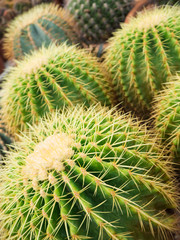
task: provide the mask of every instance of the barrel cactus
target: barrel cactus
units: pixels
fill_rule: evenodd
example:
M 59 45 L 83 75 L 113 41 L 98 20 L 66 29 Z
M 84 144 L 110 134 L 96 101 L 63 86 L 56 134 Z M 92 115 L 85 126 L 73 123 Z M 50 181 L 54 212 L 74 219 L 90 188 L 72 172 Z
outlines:
M 176 163 L 180 163 L 180 76 L 176 76 L 177 79 L 167 85 L 165 90 L 162 91 L 160 95 L 159 95 L 155 98 L 156 102 L 155 109 L 155 123 L 157 130 L 158 130 L 163 141 L 164 142 L 169 145 L 169 147 L 175 158 L 174 159 L 178 162 Z
M 13 141 L 11 137 L 6 130 L 4 123 L 2 123 L 1 119 L 0 121 L 0 165 L 2 162 L 2 157 L 6 156 L 5 155 L 5 153 L 8 149 L 9 151 L 9 146 Z
M 82 239 L 103 240 L 126 240 L 149 239 L 147 240 L 171 239 L 171 231 L 176 220 L 174 215 L 167 213 L 166 209 L 176 209 L 175 190 L 173 185 L 171 167 L 167 168 L 166 164 L 163 160 L 163 156 L 159 148 L 147 133 L 145 129 L 124 116 L 119 114 L 113 115 L 113 110 L 109 111 L 100 107 L 90 107 L 87 111 L 79 106 L 64 111 L 60 114 L 56 112 L 41 121 L 39 125 L 31 127 L 29 135 L 21 137 L 21 142 L 14 147 L 14 151 L 8 155 L 6 160 L 7 164 L 5 168 L 0 170 L 0 193 L 0 218 L 1 232 L 5 234 L 3 239 L 44 239 L 63 240 L 67 239 L 78 240 Z
M 27 123 L 37 122 L 39 117 L 48 112 L 50 112 L 56 109 L 61 109 L 65 106 L 71 106 L 78 103 L 83 103 L 87 106 L 98 101 L 105 105 L 109 105 L 113 104 L 114 95 L 112 89 L 111 84 L 108 77 L 95 57 L 93 57 L 87 52 L 74 46 L 68 46 L 65 44 L 58 46 L 52 45 L 47 48 L 43 48 L 31 55 L 25 57 L 23 61 L 18 62 L 18 65 L 11 70 L 4 78 L 6 79 L 2 88 L 2 97 L 1 101 L 3 118 L 12 133 L 17 131 L 18 129 L 25 130 L 27 126 Z
M 133 0 L 85 0 L 87 1 L 81 0 L 67 0 L 65 4 L 65 8 L 69 10 L 74 17 L 80 31 L 80 35 L 82 40 L 87 43 L 99 43 L 103 42 L 109 38 L 114 30 L 120 27 L 120 22 L 124 21 L 127 14 L 132 7 L 133 3 Z
M 64 10 L 53 4 L 41 4 L 31 9 L 27 12 L 23 14 L 18 16 L 15 20 L 10 23 L 6 33 L 4 37 L 4 49 L 6 57 L 10 59 L 12 58 L 19 59 L 24 55 L 30 52 L 39 48 L 43 45 L 47 47 L 50 43 L 55 42 L 58 44 L 65 41 L 69 44 L 78 42 L 77 34 L 73 28 L 74 23 L 71 17 L 68 12 Z
M 129 24 L 122 25 L 122 29 L 119 29 L 111 39 L 105 56 L 108 69 L 112 74 L 113 82 L 119 96 L 121 102 L 123 98 L 127 106 L 129 106 L 137 112 L 147 112 L 151 110 L 152 106 L 152 101 L 155 93 L 162 89 L 163 83 L 167 82 L 176 71 L 180 69 L 180 7 L 176 6 L 165 6 L 163 7 L 157 7 L 153 9 L 142 12 L 136 18 L 132 18 Z

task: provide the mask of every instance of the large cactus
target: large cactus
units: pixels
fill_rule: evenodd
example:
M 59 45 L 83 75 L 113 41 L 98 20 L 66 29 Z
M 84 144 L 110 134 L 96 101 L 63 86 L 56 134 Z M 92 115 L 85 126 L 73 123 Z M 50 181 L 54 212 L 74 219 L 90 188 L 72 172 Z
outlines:
M 81 0 L 67 0 L 65 6 L 75 18 L 77 24 L 80 31 L 81 38 L 84 42 L 89 43 L 99 43 L 103 42 L 109 38 L 115 29 L 119 28 L 121 22 L 123 22 L 127 14 L 132 7 L 133 3 L 133 0 L 85 0 L 87 1 Z
M 74 24 L 72 18 L 67 11 L 64 10 L 53 4 L 42 4 L 35 7 L 30 10 L 22 15 L 18 16 L 15 20 L 10 23 L 4 38 L 4 46 L 5 54 L 7 58 L 13 58 L 20 59 L 24 55 L 30 52 L 39 48 L 43 45 L 47 47 L 53 42 L 55 42 L 58 44 L 65 41 L 69 44 L 78 42 L 77 34 L 73 28 Z
M 91 107 L 85 112 L 81 106 L 75 109 L 70 109 L 60 114 L 56 113 L 41 122 L 39 126 L 32 127 L 29 135 L 21 138 L 21 142 L 9 156 L 6 160 L 7 166 L 0 173 L 1 182 L 0 191 L 0 218 L 1 232 L 5 234 L 3 239 L 24 239 L 82 240 L 86 239 L 99 240 L 135 240 L 139 239 L 156 240 L 171 240 L 170 232 L 175 226 L 175 216 L 167 213 L 166 209 L 176 208 L 175 189 L 173 185 L 171 167 L 167 167 L 159 147 L 151 137 L 147 135 L 147 131 L 122 115 L 113 115 L 112 110 L 107 112 L 102 108 Z
M 180 69 L 180 7 L 176 6 L 173 7 L 169 6 L 164 6 L 166 7 L 157 8 L 140 13 L 136 18 L 132 18 L 129 24 L 122 25 L 122 30 L 118 30 L 115 35 L 111 40 L 106 55 L 106 61 L 108 68 L 112 75 L 113 81 L 120 100 L 125 99 L 126 105 L 130 106 L 137 111 L 144 111 L 151 110 L 152 105 L 151 104 L 155 93 L 162 89 L 162 84 L 170 79 L 171 75 Z
M 26 123 L 32 123 L 38 121 L 38 118 L 47 112 L 52 111 L 57 108 L 61 109 L 65 106 L 80 103 L 84 103 L 87 107 L 92 103 L 99 101 L 104 105 L 105 104 L 109 105 L 113 104 L 114 95 L 108 77 L 97 60 L 85 51 L 72 46 L 68 46 L 64 44 L 58 47 L 51 45 L 48 49 L 43 48 L 37 52 L 35 52 L 30 56 L 26 56 L 23 61 L 19 62 L 17 67 L 14 67 L 5 77 L 6 80 L 3 86 L 1 104 L 2 106 L 3 118 L 9 127 L 11 132 L 15 132 L 19 129 L 23 130 L 27 127 Z
M 170 83 L 166 85 L 166 89 L 162 91 L 160 95 L 158 95 L 155 99 L 157 103 L 156 102 L 155 109 L 155 120 L 156 118 L 155 124 L 158 131 L 163 141 L 164 142 L 169 145 L 171 151 L 174 153 L 175 159 L 179 164 L 180 162 L 180 76 L 177 76 L 172 83 Z

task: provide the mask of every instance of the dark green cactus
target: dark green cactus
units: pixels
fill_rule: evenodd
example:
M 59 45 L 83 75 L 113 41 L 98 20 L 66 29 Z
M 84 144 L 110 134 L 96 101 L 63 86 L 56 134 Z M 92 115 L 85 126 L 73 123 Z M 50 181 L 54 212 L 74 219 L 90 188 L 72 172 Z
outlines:
M 97 59 L 84 50 L 78 49 L 73 46 L 68 47 L 65 43 L 58 47 L 53 45 L 46 49 L 44 48 L 34 53 L 30 56 L 26 56 L 24 60 L 18 63 L 17 67 L 14 67 L 5 77 L 6 81 L 4 83 L 1 102 L 4 122 L 5 121 L 12 132 L 16 132 L 18 129 L 23 130 L 27 127 L 26 123 L 30 123 L 37 122 L 40 116 L 41 116 L 47 112 L 57 109 L 61 109 L 65 106 L 71 106 L 78 103 L 84 103 L 87 107 L 91 104 L 99 101 L 103 104 L 109 105 L 113 104 L 115 96 L 113 91 L 107 74 L 103 70 L 102 66 L 97 61 Z
M 1 231 L 4 235 L 3 239 L 16 240 L 41 239 L 62 240 L 83 240 L 87 239 L 98 240 L 141 240 L 168 240 L 172 239 L 171 232 L 175 226 L 175 216 L 167 213 L 166 209 L 176 209 L 176 194 L 171 169 L 163 160 L 163 155 L 158 145 L 147 133 L 145 129 L 124 116 L 118 114 L 113 115 L 112 110 L 106 113 L 105 109 L 90 107 L 86 112 L 79 106 L 75 109 L 70 109 L 60 114 L 56 113 L 49 117 L 38 126 L 32 127 L 29 135 L 21 138 L 21 142 L 15 146 L 15 150 L 6 159 L 7 164 L 5 169 L 0 169 L 0 220 Z
M 120 22 L 124 21 L 127 14 L 131 9 L 133 4 L 133 0 L 85 0 L 87 1 L 81 0 L 67 0 L 65 6 L 70 12 L 74 16 L 77 25 L 80 31 L 80 36 L 83 41 L 87 43 L 99 43 L 103 42 L 109 38 L 114 30 L 120 27 Z
M 20 59 L 24 55 L 30 52 L 39 48 L 43 45 L 46 47 L 53 42 L 57 44 L 61 43 L 65 41 L 69 44 L 78 42 L 77 33 L 73 29 L 74 22 L 68 12 L 58 7 L 53 4 L 42 4 L 35 7 L 30 10 L 22 15 L 18 16 L 15 20 L 10 23 L 4 38 L 4 48 L 5 54 L 7 58 L 13 58 Z
M 130 106 L 135 110 L 141 112 L 151 111 L 152 105 L 152 101 L 155 93 L 162 89 L 163 83 L 167 82 L 174 73 L 180 69 L 180 7 L 164 6 L 166 7 L 157 8 L 140 13 L 136 18 L 132 18 L 129 24 L 122 25 L 123 29 L 116 32 L 114 37 L 110 40 L 110 44 L 105 55 L 107 67 L 112 76 L 114 85 L 119 95 L 119 100 L 124 99 L 126 105 Z
M 156 97 L 156 101 L 157 103 L 155 109 L 155 117 L 156 119 L 155 124 L 158 131 L 164 143 L 166 143 L 169 147 L 171 151 L 174 156 L 175 161 L 179 164 L 180 162 L 180 77 L 178 76 L 177 75 L 177 79 L 173 82 L 166 85 L 166 89 L 161 92 L 161 94 Z

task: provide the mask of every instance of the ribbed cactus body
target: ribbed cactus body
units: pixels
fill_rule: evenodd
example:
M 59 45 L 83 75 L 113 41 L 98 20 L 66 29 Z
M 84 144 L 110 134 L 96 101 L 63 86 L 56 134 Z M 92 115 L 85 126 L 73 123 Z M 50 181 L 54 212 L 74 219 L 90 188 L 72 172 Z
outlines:
M 82 239 L 103 240 L 129 240 L 146 239 L 150 240 L 171 239 L 170 232 L 173 228 L 174 216 L 167 214 L 166 209 L 176 208 L 174 188 L 165 163 L 157 145 L 147 134 L 146 130 L 133 123 L 124 116 L 112 114 L 112 110 L 108 112 L 101 108 L 96 109 L 92 107 L 85 111 L 80 106 L 75 109 L 70 109 L 60 114 L 56 113 L 43 122 L 38 126 L 32 127 L 30 135 L 21 138 L 21 143 L 15 147 L 14 152 L 9 155 L 5 169 L 1 170 L 0 220 L 1 230 L 5 235 L 3 239 L 45 239 L 62 240 L 69 239 L 78 240 Z
M 155 123 L 156 127 L 158 130 L 163 141 L 167 144 L 168 144 L 172 152 L 173 154 L 174 152 L 175 159 L 179 164 L 180 162 L 180 77 L 178 76 L 177 75 L 177 80 L 171 83 L 166 85 L 166 89 L 162 91 L 160 95 L 156 97 L 156 101 L 157 103 L 155 107 L 155 115 L 156 119 Z
M 173 7 L 167 6 L 165 7 L 157 8 L 141 13 L 137 17 L 132 19 L 130 23 L 123 26 L 123 29 L 116 32 L 114 37 L 110 40 L 110 44 L 106 54 L 106 61 L 108 68 L 112 75 L 113 81 L 120 100 L 124 99 L 127 105 L 130 106 L 137 111 L 145 111 L 150 110 L 152 106 L 151 104 L 155 93 L 162 89 L 162 84 L 168 81 L 172 74 L 180 69 L 180 11 L 180 7 Z
M 77 35 L 73 28 L 73 24 L 72 18 L 69 13 L 55 5 L 51 4 L 44 4 L 37 6 L 22 15 L 18 16 L 14 21 L 12 21 L 7 29 L 7 33 L 5 34 L 4 43 L 4 47 L 5 53 L 8 58 L 13 58 L 20 59 L 24 55 L 31 52 L 31 51 L 36 50 L 44 45 L 45 47 L 49 46 L 52 42 L 56 42 L 58 44 L 66 41 L 68 44 L 77 43 L 78 41 Z
M 109 38 L 114 30 L 120 27 L 120 22 L 124 21 L 126 16 L 132 7 L 132 0 L 85 0 L 87 1 L 81 0 L 67 0 L 66 5 L 65 3 L 65 8 L 69 10 L 74 17 L 80 31 L 81 38 L 84 42 L 91 43 L 99 43 L 103 42 Z
M 84 103 L 88 108 L 91 104 L 99 101 L 104 105 L 109 105 L 113 104 L 114 94 L 108 77 L 97 60 L 85 51 L 72 46 L 68 47 L 65 43 L 57 48 L 54 44 L 47 49 L 43 48 L 37 52 L 35 52 L 30 56 L 25 57 L 23 61 L 19 62 L 17 67 L 12 68 L 9 74 L 7 74 L 5 78 L 6 80 L 3 87 L 1 100 L 3 116 L 4 120 L 10 128 L 10 131 L 15 132 L 19 129 L 23 130 L 27 127 L 26 123 L 30 123 L 37 122 L 39 117 L 56 109 L 61 109 L 65 106 L 71 106 L 80 103 Z

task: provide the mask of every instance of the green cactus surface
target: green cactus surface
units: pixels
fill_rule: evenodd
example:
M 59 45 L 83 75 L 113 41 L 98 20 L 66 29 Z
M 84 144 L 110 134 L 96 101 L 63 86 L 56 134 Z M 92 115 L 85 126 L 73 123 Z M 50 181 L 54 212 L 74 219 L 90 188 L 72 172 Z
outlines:
M 1 103 L 2 107 L 3 119 L 12 133 L 17 131 L 18 129 L 25 130 L 27 126 L 26 123 L 30 123 L 37 122 L 40 116 L 55 109 L 61 109 L 65 106 L 71 106 L 79 103 L 83 103 L 88 107 L 90 104 L 100 102 L 104 105 L 109 105 L 113 104 L 114 94 L 108 76 L 104 72 L 100 63 L 98 63 L 96 58 L 91 56 L 87 51 L 79 49 L 73 46 L 68 46 L 65 44 L 58 46 L 52 45 L 47 48 L 43 48 L 37 52 L 25 57 L 23 61 L 18 62 L 17 66 L 13 68 L 5 77 L 6 80 L 3 86 Z
M 56 112 L 40 122 L 38 126 L 31 127 L 29 134 L 21 137 L 21 141 L 15 145 L 14 150 L 7 156 L 5 169 L 0 169 L 0 220 L 1 231 L 5 237 L 1 239 L 17 240 L 41 239 L 64 240 L 83 240 L 87 239 L 98 240 L 141 240 L 168 240 L 172 239 L 171 232 L 175 226 L 175 215 L 167 213 L 166 209 L 176 209 L 176 195 L 172 175 L 171 167 L 167 168 L 167 163 L 163 160 L 163 156 L 158 145 L 145 129 L 124 116 L 119 114 L 112 114 L 113 110 L 109 111 L 99 106 L 91 107 L 86 110 L 79 106 L 64 111 L 60 114 Z
M 82 40 L 87 43 L 99 43 L 103 42 L 109 38 L 114 30 L 120 27 L 120 22 L 124 21 L 126 16 L 132 7 L 133 3 L 133 0 L 85 0 L 87 1 L 81 0 L 67 0 L 65 6 L 75 18 L 77 24 L 80 31 L 80 35 Z
M 72 18 L 67 11 L 53 4 L 41 4 L 31 9 L 27 12 L 20 15 L 13 21 L 9 25 L 6 33 L 4 37 L 4 46 L 5 56 L 10 59 L 13 58 L 17 59 L 21 59 L 23 55 L 27 54 L 34 50 L 36 50 L 44 45 L 45 47 L 49 46 L 53 41 L 57 44 L 67 41 L 67 44 L 78 43 L 78 39 L 77 34 L 73 27 L 74 25 Z
M 180 164 L 180 76 L 177 76 L 175 80 L 171 83 L 166 84 L 166 89 L 161 92 L 155 99 L 156 103 L 155 108 L 155 125 L 158 130 L 163 141 L 164 142 L 168 144 L 171 151 L 175 157 L 175 161 Z
M 121 29 L 116 32 L 109 42 L 109 45 L 105 56 L 108 69 L 111 72 L 115 88 L 119 96 L 120 101 L 124 100 L 126 106 L 129 106 L 137 112 L 147 112 L 151 110 L 152 106 L 152 101 L 155 93 L 162 89 L 163 83 L 167 82 L 176 71 L 180 69 L 180 7 L 176 6 L 166 6 L 148 10 L 138 14 L 137 18 L 132 18 L 129 24 L 124 24 Z

